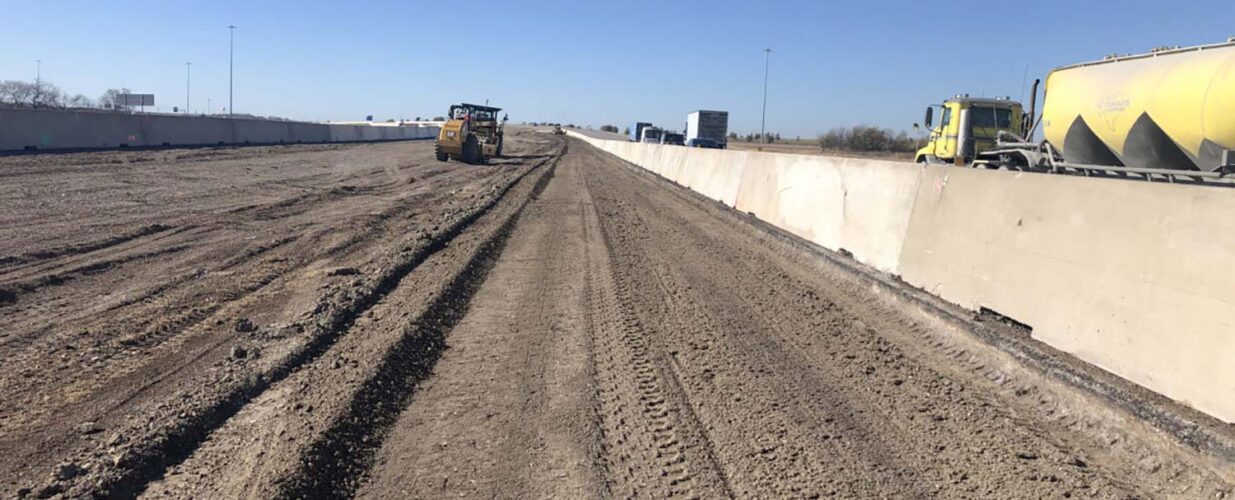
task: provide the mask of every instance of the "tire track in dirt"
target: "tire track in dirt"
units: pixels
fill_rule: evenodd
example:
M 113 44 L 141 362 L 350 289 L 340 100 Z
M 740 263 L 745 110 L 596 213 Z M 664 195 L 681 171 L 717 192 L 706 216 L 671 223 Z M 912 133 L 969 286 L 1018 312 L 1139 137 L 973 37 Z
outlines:
M 175 227 L 161 224 L 152 224 L 141 228 L 136 231 L 98 241 L 27 253 L 22 255 L 6 256 L 0 257 L 0 271 L 13 264 L 25 264 L 70 255 L 92 252 L 125 243 L 135 239 L 175 229 Z
M 111 379 L 123 392 L 96 392 L 87 397 L 106 404 L 86 403 L 90 407 L 68 413 L 76 418 L 92 414 L 106 415 L 105 407 L 125 411 L 97 422 L 108 433 L 100 436 L 63 432 L 43 446 L 58 450 L 50 458 L 70 456 L 69 467 L 78 471 L 45 483 L 30 485 L 28 472 L 12 476 L 7 483 L 15 492 L 24 486 L 36 493 L 121 494 L 129 492 L 190 452 L 208 431 L 254 395 L 325 349 L 344 325 L 392 287 L 397 275 L 406 273 L 427 255 L 444 247 L 469 223 L 503 197 L 510 186 L 534 169 L 516 165 L 489 169 L 455 169 L 461 172 L 487 173 L 460 177 L 458 185 L 474 191 L 485 184 L 490 172 L 497 172 L 501 183 L 476 194 L 474 206 L 456 210 L 454 201 L 427 209 L 413 207 L 410 218 L 390 216 L 405 208 L 395 207 L 396 212 L 374 213 L 373 222 L 398 224 L 382 230 L 368 223 L 355 225 L 364 232 L 377 230 L 396 235 L 410 222 L 429 225 L 407 227 L 408 236 L 385 243 L 384 254 L 366 255 L 350 251 L 349 261 L 361 257 L 375 260 L 376 274 L 349 272 L 327 279 L 326 284 L 352 282 L 342 288 L 327 288 L 315 307 L 311 302 L 306 316 L 285 328 L 276 325 L 239 336 L 211 333 L 231 326 L 219 320 L 207 326 L 200 321 L 224 314 L 233 316 L 247 306 L 231 300 L 218 305 L 214 313 L 198 311 L 192 315 L 206 330 L 172 344 L 160 345 L 164 361 L 146 359 L 139 368 Z M 258 279 L 260 290 L 282 282 L 284 288 L 305 280 L 305 275 L 286 282 L 285 274 L 311 261 L 266 255 L 270 249 L 259 249 L 241 259 L 273 265 L 275 280 Z M 225 351 L 239 340 L 241 344 L 272 346 L 266 357 L 250 346 L 251 357 L 234 360 Z M 321 247 L 341 252 L 349 245 L 325 231 Z M 173 368 L 151 379 L 148 374 L 159 362 Z M 258 300 L 268 300 L 286 292 L 271 288 Z M 312 268 L 320 268 L 332 256 L 323 256 Z M 139 353 L 146 342 L 137 339 L 133 352 Z M 351 233 L 353 243 L 365 242 L 364 236 Z M 71 420 L 48 423 L 70 427 L 76 424 Z M 170 306 L 166 296 L 153 301 Z M 83 381 L 79 390 L 95 391 Z M 454 199 L 454 189 L 441 194 Z M 464 202 L 474 195 L 459 194 Z M 173 325 L 170 330 L 183 330 Z
M 612 237 L 600 228 L 594 205 L 589 205 L 585 234 L 603 244 L 589 246 L 587 294 L 600 407 L 602 436 L 610 492 L 620 497 L 701 498 L 733 497 L 727 479 L 712 453 L 712 447 L 683 395 L 661 350 L 651 348 L 645 329 L 636 315 L 630 285 L 616 278 L 611 257 Z M 584 189 L 590 192 L 594 189 L 585 182 Z
M 375 454 L 382 444 L 387 431 L 395 422 L 419 382 L 429 375 L 445 346 L 445 338 L 467 311 L 472 297 L 492 268 L 526 206 L 541 193 L 553 175 L 554 164 L 542 167 L 530 192 L 492 234 L 481 243 L 464 266 L 432 301 L 423 315 L 412 320 L 398 340 L 377 363 L 376 372 L 364 382 L 348 404 L 348 408 L 309 448 L 295 474 L 280 484 L 280 496 L 290 498 L 351 496 L 367 474 Z
M 604 498 L 597 443 L 598 421 L 586 320 L 585 274 L 582 197 L 574 156 L 568 154 L 558 165 L 545 190 L 528 205 L 490 273 L 472 299 L 467 313 L 446 339 L 448 347 L 430 379 L 423 381 L 385 440 L 368 479 L 356 495 L 365 498 L 454 498 Z
M 166 469 L 188 457 L 212 430 L 220 426 L 239 411 L 246 403 L 289 375 L 298 367 L 311 362 L 324 353 L 362 315 L 396 287 L 400 280 L 431 255 L 445 247 L 472 223 L 499 202 L 508 191 L 533 170 L 526 170 L 504 185 L 485 205 L 457 220 L 431 239 L 428 244 L 411 253 L 408 257 L 385 270 L 377 279 L 372 291 L 362 291 L 340 307 L 324 302 L 319 309 L 329 310 L 325 317 L 318 320 L 307 344 L 295 351 L 267 374 L 238 387 L 201 413 L 197 419 L 187 419 L 182 425 L 180 431 L 170 436 L 156 448 L 142 454 L 154 460 L 129 464 L 128 473 L 98 486 L 99 490 L 130 497 L 143 489 L 146 483 L 164 475 Z M 383 381 L 376 381 L 379 388 Z

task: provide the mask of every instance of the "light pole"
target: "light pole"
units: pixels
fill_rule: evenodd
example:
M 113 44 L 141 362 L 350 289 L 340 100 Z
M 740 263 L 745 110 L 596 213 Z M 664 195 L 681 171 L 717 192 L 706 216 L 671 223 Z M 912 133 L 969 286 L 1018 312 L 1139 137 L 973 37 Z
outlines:
M 766 109 L 767 97 L 768 73 L 770 62 L 770 54 L 773 50 L 769 48 L 765 48 L 765 77 L 763 97 L 763 107 L 761 125 L 760 141 L 766 144 Z
M 41 59 L 37 59 L 39 60 L 36 60 L 36 85 L 41 83 Z
M 188 114 L 190 113 L 191 95 L 191 62 L 186 62 L 186 100 L 185 113 Z
M 228 105 L 229 117 L 234 115 L 234 99 L 233 95 L 234 75 L 234 31 L 237 27 L 233 25 L 229 25 L 229 107 Z

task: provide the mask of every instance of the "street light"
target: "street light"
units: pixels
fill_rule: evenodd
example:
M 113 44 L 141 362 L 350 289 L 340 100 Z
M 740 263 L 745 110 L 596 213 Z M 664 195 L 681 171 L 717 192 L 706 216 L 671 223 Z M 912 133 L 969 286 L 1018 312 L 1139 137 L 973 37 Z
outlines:
M 765 48 L 765 77 L 763 97 L 763 107 L 761 125 L 761 131 L 760 138 L 761 142 L 766 143 L 766 112 L 767 96 L 768 76 L 768 72 L 770 61 L 770 54 L 773 50 L 769 48 Z
M 186 62 L 186 100 L 185 113 L 188 114 L 190 113 L 189 108 L 190 110 L 191 98 L 191 68 L 192 62 Z
M 233 96 L 234 74 L 234 31 L 237 27 L 233 25 L 229 25 L 229 104 L 228 108 L 229 116 L 234 116 L 234 100 Z

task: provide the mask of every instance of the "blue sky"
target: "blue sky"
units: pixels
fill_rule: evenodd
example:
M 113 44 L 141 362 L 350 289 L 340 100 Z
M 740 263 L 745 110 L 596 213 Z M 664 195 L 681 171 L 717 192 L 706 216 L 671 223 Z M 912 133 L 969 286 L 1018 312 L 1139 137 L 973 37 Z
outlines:
M 314 1 L 9 1 L 4 5 L 4 27 L 0 31 L 0 79 L 34 80 L 36 58 L 42 60 L 42 76 L 67 92 L 96 97 L 109 87 L 123 87 L 156 94 L 162 111 L 185 104 L 185 61 L 192 61 L 192 109 L 205 109 L 208 97 L 216 111 L 227 105 L 227 24 L 236 24 L 236 111 L 311 120 L 355 120 L 371 114 L 380 119 L 441 115 L 452 101 L 489 101 L 507 109 L 512 120 L 623 126 L 638 119 L 681 129 L 686 113 L 697 108 L 730 110 L 732 131 L 758 131 L 765 47 L 772 47 L 767 128 L 787 136 L 808 136 L 841 125 L 871 124 L 900 130 L 919 120 L 925 106 L 956 93 L 1022 96 L 1027 66 L 1030 82 L 1057 66 L 1102 58 L 1106 54 L 1144 52 L 1155 46 L 1214 43 L 1235 35 L 1232 0 L 1144 1 L 933 2 L 916 0 L 839 2 L 543 1 L 510 2 Z

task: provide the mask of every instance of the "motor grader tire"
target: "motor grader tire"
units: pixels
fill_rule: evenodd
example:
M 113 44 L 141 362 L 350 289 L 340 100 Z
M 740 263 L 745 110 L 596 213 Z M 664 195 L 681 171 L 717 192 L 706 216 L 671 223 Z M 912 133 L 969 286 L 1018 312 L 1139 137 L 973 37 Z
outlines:
M 469 135 L 465 140 L 462 149 L 462 159 L 465 163 L 472 164 L 479 164 L 482 157 L 479 142 L 474 135 Z

